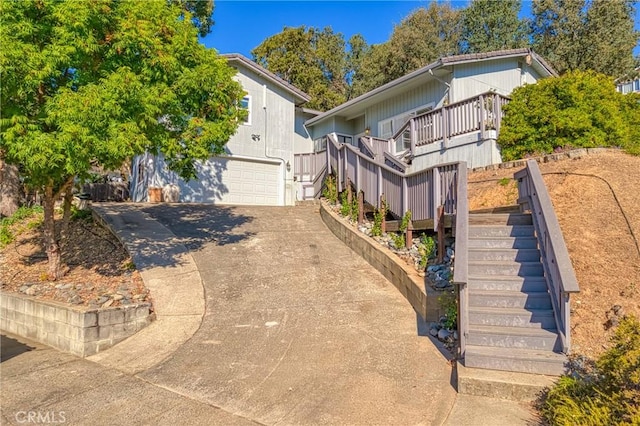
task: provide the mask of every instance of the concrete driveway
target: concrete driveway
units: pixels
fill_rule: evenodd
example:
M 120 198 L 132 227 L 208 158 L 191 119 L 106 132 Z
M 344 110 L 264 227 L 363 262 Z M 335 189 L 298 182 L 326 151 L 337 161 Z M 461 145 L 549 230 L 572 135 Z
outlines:
M 271 424 L 481 425 L 530 424 L 532 417 L 525 406 L 497 399 L 455 395 L 450 365 L 428 337 L 420 336 L 423 328 L 411 306 L 389 282 L 330 233 L 320 220 L 317 205 L 289 208 L 245 207 L 181 205 L 110 205 L 115 227 L 127 232 L 134 249 L 144 252 L 135 262 L 158 290 L 158 320 L 131 338 L 89 359 L 80 359 L 19 338 L 2 337 L 0 416 L 3 424 L 22 424 L 32 419 L 69 424 Z
M 309 206 L 291 208 L 158 205 L 143 210 L 171 230 L 190 250 L 203 280 L 206 298 L 206 311 L 200 330 L 166 361 L 140 375 L 145 380 L 218 407 L 228 412 L 265 424 L 439 424 L 444 421 L 455 399 L 455 392 L 451 385 L 451 368 L 429 339 L 418 335 L 416 314 L 395 288 L 375 270 L 333 236 L 322 223 L 315 207 Z

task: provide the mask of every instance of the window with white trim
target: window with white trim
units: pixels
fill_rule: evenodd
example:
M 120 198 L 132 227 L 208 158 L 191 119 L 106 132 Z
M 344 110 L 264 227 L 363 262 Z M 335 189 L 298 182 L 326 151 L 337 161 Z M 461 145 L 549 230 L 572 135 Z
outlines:
M 327 148 L 327 138 L 328 137 L 324 136 L 323 137 L 315 139 L 314 142 L 314 152 L 321 152 L 326 150 Z
M 251 125 L 251 96 L 248 95 L 243 97 L 243 98 L 240 102 L 240 107 L 243 109 L 247 110 L 247 114 L 245 118 L 242 123 L 242 124 L 247 125 Z

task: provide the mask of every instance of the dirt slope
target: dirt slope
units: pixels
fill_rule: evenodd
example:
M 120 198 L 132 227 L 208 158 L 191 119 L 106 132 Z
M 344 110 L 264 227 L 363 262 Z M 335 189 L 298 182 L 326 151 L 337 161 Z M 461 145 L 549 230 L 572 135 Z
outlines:
M 640 250 L 638 246 L 640 237 L 640 157 L 633 157 L 617 151 L 607 151 L 578 159 L 539 164 L 549 191 L 559 220 L 581 291 L 572 297 L 572 331 L 573 351 L 593 357 L 599 354 L 605 349 L 613 329 L 609 320 L 612 308 L 618 304 L 622 309 L 618 314 L 633 314 L 640 319 Z M 517 188 L 512 174 L 519 169 L 502 169 L 493 171 L 476 172 L 469 175 L 469 195 L 471 209 L 516 204 Z

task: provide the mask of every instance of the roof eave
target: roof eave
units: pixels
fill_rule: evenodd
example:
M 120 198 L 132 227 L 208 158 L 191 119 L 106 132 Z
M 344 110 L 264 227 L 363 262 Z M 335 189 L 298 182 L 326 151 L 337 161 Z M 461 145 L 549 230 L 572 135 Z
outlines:
M 260 65 L 250 60 L 241 54 L 232 53 L 230 54 L 221 54 L 220 56 L 230 61 L 236 61 L 246 66 L 255 72 L 276 84 L 296 97 L 298 101 L 294 105 L 299 106 L 311 100 L 310 96 L 301 90 L 274 74 Z

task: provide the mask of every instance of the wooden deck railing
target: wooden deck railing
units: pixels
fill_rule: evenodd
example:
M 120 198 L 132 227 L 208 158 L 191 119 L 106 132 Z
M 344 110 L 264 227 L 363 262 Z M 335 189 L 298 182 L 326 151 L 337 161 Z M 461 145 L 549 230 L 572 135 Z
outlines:
M 377 161 L 364 154 L 351 145 L 338 143 L 334 136 L 329 134 L 327 147 L 329 168 L 326 172 L 336 176 L 339 191 L 343 191 L 350 181 L 357 192 L 362 191 L 366 202 L 380 209 L 380 199 L 383 198 L 389 211 L 394 215 L 400 218 L 410 209 L 414 220 L 421 220 L 430 219 L 434 220 L 434 229 L 437 228 L 438 221 L 437 208 L 443 205 L 445 214 L 455 214 L 457 206 L 457 192 L 458 188 L 457 179 L 459 169 L 464 168 L 466 173 L 466 163 L 450 163 L 439 165 L 435 167 L 408 174 L 402 172 Z
M 474 132 L 480 132 L 484 140 L 484 133 L 488 130 L 495 130 L 499 131 L 503 115 L 502 108 L 510 99 L 494 92 L 488 92 L 478 96 L 441 107 L 411 118 L 392 136 L 394 140 L 400 137 L 409 130 L 411 139 L 411 152 L 415 152 L 415 147 L 441 141 L 446 145 L 450 138 Z
M 548 288 L 551 297 L 558 330 L 562 342 L 563 352 L 567 353 L 571 349 L 570 328 L 570 294 L 579 292 L 579 287 L 552 203 L 538 166 L 535 160 L 528 160 L 525 168 L 515 173 L 514 177 L 518 180 L 519 202 L 522 210 L 530 210 L 532 215 Z
M 319 173 L 326 164 L 327 156 L 326 151 L 321 151 L 323 152 L 311 153 L 294 154 L 294 179 L 300 182 L 313 182 Z

